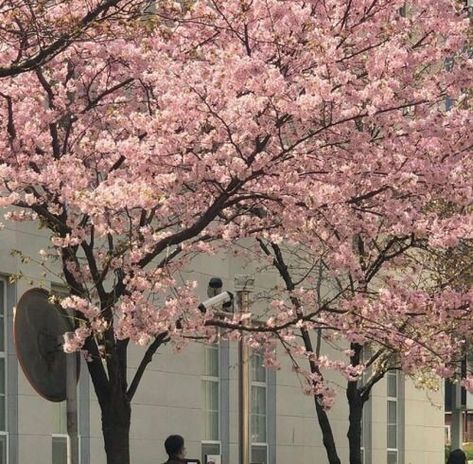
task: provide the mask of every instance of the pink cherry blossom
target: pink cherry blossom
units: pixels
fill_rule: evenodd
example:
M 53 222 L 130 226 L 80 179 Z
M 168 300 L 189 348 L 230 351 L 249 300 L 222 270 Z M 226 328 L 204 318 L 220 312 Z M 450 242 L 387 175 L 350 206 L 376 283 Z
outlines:
M 324 409 L 332 406 L 336 394 L 325 374 L 331 371 L 352 386 L 372 370 L 402 369 L 407 374 L 426 372 L 450 377 L 471 332 L 472 292 L 448 283 L 437 284 L 428 269 L 428 254 L 465 243 L 473 237 L 471 206 L 473 159 L 472 113 L 465 100 L 473 78 L 473 63 L 467 52 L 469 20 L 452 0 L 411 0 L 406 16 L 400 13 L 404 0 L 343 2 L 256 0 L 195 1 L 185 7 L 170 1 L 156 2 L 156 16 L 144 15 L 141 2 L 107 4 L 108 18 L 75 29 L 86 14 L 103 3 L 74 1 L 49 5 L 39 12 L 34 25 L 30 11 L 22 7 L 15 13 L 0 7 L 3 34 L 0 47 L 0 206 L 9 208 L 5 221 L 37 220 L 50 234 L 50 247 L 41 254 L 42 266 L 58 258 L 72 295 L 62 303 L 75 310 L 79 328 L 65 344 L 67 352 L 86 348 L 90 357 L 89 369 L 102 405 L 113 391 L 125 415 L 143 372 L 123 392 L 128 341 L 150 348 L 144 366 L 161 344 L 170 341 L 178 352 L 193 338 L 240 340 L 265 353 L 265 364 L 277 366 L 276 343 L 291 360 L 308 391 Z M 235 249 L 266 273 L 271 265 L 281 278 L 250 310 L 223 318 L 215 311 L 199 312 L 196 284 L 180 277 L 196 256 L 230 252 Z M 301 341 L 302 334 L 339 347 L 339 356 L 330 356 Z M 61 49 L 37 60 L 44 43 L 57 44 L 70 29 L 78 32 Z M 360 346 L 383 352 L 368 366 L 358 359 Z M 36 30 L 30 43 L 22 40 L 18 22 Z M 448 112 L 445 107 L 447 96 L 454 104 Z

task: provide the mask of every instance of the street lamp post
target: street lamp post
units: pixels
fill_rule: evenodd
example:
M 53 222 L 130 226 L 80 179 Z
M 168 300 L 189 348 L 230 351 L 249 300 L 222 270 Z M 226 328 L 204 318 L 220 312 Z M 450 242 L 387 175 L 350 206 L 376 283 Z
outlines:
M 464 409 L 466 409 L 466 404 L 463 404 L 462 397 L 462 391 L 461 382 L 457 382 L 452 385 L 451 426 L 451 449 L 455 449 L 462 448 L 463 444 L 463 419 Z M 463 379 L 466 375 L 467 371 L 467 360 L 465 355 L 460 362 L 460 374 Z
M 246 338 L 242 330 L 239 342 L 239 376 L 238 380 L 239 394 L 239 460 L 240 464 L 250 464 L 250 367 L 250 350 L 244 338 Z M 237 297 L 237 307 L 240 314 L 248 312 L 250 308 L 250 294 L 254 285 L 254 279 L 246 275 L 235 276 L 235 289 Z
M 451 434 L 451 449 L 455 449 L 462 448 L 463 442 L 463 423 L 462 416 L 461 393 L 461 386 L 459 382 L 452 385 L 452 393 Z
M 78 425 L 77 380 L 77 360 L 76 353 L 66 354 L 66 400 L 67 422 L 67 433 L 69 438 L 68 445 L 68 464 L 79 464 L 79 446 Z M 74 335 L 73 332 L 66 332 L 66 337 L 70 338 Z

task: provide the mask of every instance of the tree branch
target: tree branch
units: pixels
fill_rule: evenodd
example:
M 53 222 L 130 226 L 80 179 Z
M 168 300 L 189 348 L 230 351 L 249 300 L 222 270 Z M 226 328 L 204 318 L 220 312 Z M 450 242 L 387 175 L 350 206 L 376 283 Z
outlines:
M 143 357 L 132 381 L 128 390 L 127 395 L 130 402 L 135 394 L 147 366 L 151 361 L 158 348 L 163 344 L 168 342 L 169 340 L 168 332 L 164 332 L 156 337 L 152 344 L 148 347 Z
M 94 9 L 90 11 L 81 19 L 76 27 L 69 27 L 67 32 L 63 34 L 50 44 L 44 48 L 40 48 L 38 52 L 20 63 L 7 66 L 0 67 L 0 78 L 18 75 L 25 72 L 30 71 L 48 62 L 69 46 L 89 27 L 98 19 L 100 15 L 112 7 L 116 7 L 122 0 L 105 0 L 98 4 Z

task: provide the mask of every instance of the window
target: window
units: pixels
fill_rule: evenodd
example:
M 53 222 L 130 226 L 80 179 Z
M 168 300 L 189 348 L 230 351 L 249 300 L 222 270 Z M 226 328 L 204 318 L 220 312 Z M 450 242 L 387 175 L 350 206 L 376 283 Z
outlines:
M 68 446 L 67 421 L 67 417 L 66 402 L 64 401 L 59 403 L 52 403 L 53 411 L 53 421 L 52 448 L 52 464 L 68 464 Z
M 7 460 L 7 410 L 6 406 L 7 402 L 6 389 L 7 382 L 6 375 L 6 365 L 7 361 L 6 350 L 6 306 L 6 282 L 2 279 L 0 279 L 0 464 L 6 464 Z
M 250 421 L 251 419 L 250 429 L 252 446 L 251 447 L 251 462 L 257 464 L 267 464 L 267 457 L 268 453 L 267 448 L 267 374 L 266 369 L 263 364 L 263 356 L 259 353 L 253 353 L 251 357 L 251 370 L 250 374 L 251 388 L 250 408 L 251 414 Z
M 219 345 L 205 345 L 201 386 L 202 396 L 203 432 L 202 455 L 202 462 L 205 463 L 205 455 L 220 455 L 220 393 L 220 386 Z
M 397 371 L 389 371 L 386 376 L 387 386 L 387 464 L 398 464 L 398 456 L 399 452 L 398 447 L 398 443 L 399 439 L 398 434 L 399 431 L 398 426 L 398 375 Z
M 451 429 L 450 425 L 445 425 L 444 429 L 445 431 L 445 435 L 444 440 L 445 438 L 445 444 L 450 444 L 451 442 Z
M 52 464 L 68 464 L 68 455 L 69 439 L 68 435 L 59 435 L 53 434 L 52 439 Z

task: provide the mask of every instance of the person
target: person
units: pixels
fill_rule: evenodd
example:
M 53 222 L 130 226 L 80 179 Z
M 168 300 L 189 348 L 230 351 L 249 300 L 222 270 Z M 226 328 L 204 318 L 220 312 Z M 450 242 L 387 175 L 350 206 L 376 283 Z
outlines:
M 465 464 L 467 463 L 466 456 L 463 450 L 459 449 L 455 449 L 450 452 L 448 458 L 447 464 Z
M 165 450 L 169 457 L 165 464 L 180 464 L 186 462 L 185 458 L 186 452 L 184 440 L 183 436 L 177 435 L 171 435 L 167 437 L 164 443 Z

